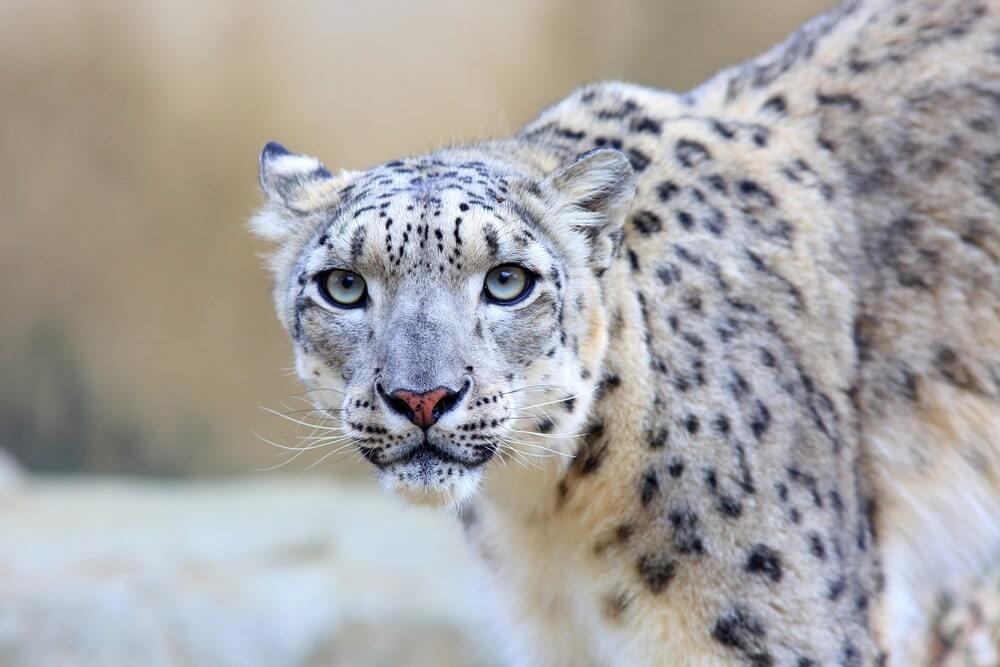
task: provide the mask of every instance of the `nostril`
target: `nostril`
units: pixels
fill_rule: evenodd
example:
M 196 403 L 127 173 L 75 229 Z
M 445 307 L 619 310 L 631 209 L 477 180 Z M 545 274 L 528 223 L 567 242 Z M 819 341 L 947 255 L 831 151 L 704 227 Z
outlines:
M 414 413 L 410 404 L 400 396 L 406 392 L 393 392 L 391 395 L 385 391 L 381 383 L 377 383 L 375 388 L 389 409 L 405 417 L 411 421 L 414 419 Z
M 414 413 L 410 406 L 407 402 L 397 397 L 393 397 L 389 396 L 387 401 L 390 408 L 394 411 L 406 417 L 412 421 L 414 417 Z
M 458 393 L 443 386 L 428 392 L 418 392 L 402 389 L 397 390 L 388 395 L 379 387 L 380 394 L 389 408 L 422 428 L 428 428 L 436 422 L 441 416 L 455 407 L 468 388 L 468 382 Z
M 447 389 L 448 393 L 435 404 L 432 413 L 435 421 L 440 418 L 440 416 L 446 413 L 455 407 L 461 395 L 458 393 Z

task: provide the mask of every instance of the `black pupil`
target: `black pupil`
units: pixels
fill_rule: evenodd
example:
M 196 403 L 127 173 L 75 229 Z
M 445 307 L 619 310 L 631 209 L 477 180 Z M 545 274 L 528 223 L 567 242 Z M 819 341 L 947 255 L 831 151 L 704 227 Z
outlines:
M 503 270 L 499 272 L 498 279 L 501 284 L 505 285 L 513 276 L 513 272 L 509 270 Z
M 342 287 L 346 290 L 350 290 L 354 283 L 354 276 L 348 274 L 342 277 L 341 282 Z

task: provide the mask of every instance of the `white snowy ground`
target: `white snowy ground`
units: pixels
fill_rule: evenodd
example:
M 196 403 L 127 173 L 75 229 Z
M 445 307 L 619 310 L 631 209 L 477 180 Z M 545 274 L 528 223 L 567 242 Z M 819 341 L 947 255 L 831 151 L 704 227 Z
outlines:
M 495 665 L 496 639 L 484 592 L 455 520 L 435 512 L 404 507 L 383 495 L 373 483 L 332 481 L 328 478 L 261 475 L 242 480 L 174 482 L 81 478 L 17 478 L 0 463 L 0 666 L 13 667 L 204 665 L 218 667 L 423 666 Z

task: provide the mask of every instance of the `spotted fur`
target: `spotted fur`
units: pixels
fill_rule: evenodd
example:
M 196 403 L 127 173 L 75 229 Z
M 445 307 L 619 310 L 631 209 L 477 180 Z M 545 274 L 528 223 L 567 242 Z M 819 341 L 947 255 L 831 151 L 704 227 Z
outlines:
M 620 82 L 589 85 L 547 110 L 515 136 L 334 176 L 316 161 L 269 144 L 262 156 L 261 181 L 269 200 L 255 227 L 280 245 L 272 260 L 278 313 L 294 341 L 299 374 L 389 486 L 409 498 L 458 506 L 469 537 L 490 569 L 513 634 L 512 661 L 526 665 L 912 665 L 917 658 L 934 593 L 979 573 L 1000 557 L 1000 3 L 996 0 L 853 0 L 806 25 L 778 48 L 681 96 Z M 379 383 L 413 391 L 468 386 L 458 406 L 424 434 L 387 408 Z M 371 297 L 367 308 L 338 311 L 318 299 L 314 277 L 327 268 L 346 268 L 366 277 Z M 537 275 L 535 290 L 521 303 L 503 307 L 482 299 L 483 275 L 496 265 L 514 261 Z

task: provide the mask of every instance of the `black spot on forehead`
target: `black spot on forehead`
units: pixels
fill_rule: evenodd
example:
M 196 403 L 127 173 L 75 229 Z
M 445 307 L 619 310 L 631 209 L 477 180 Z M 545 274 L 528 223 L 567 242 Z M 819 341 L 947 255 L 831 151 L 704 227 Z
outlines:
M 358 226 L 354 231 L 351 237 L 351 248 L 350 253 L 352 264 L 356 264 L 362 255 L 364 247 L 364 242 L 366 234 L 366 229 L 362 226 Z
M 499 251 L 500 247 L 498 234 L 495 226 L 489 223 L 484 226 L 483 233 L 485 242 L 490 253 L 495 256 Z

